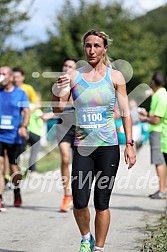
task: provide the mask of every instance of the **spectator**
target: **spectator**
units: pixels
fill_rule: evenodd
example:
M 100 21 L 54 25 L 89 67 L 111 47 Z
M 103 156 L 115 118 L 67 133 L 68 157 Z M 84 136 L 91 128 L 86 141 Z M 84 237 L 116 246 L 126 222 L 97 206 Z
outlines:
M 152 199 L 165 199 L 167 194 L 166 191 L 166 169 L 163 154 L 161 151 L 160 140 L 162 131 L 162 127 L 163 117 L 165 116 L 166 108 L 166 100 L 167 102 L 166 95 L 166 90 L 164 87 L 165 84 L 164 79 L 161 73 L 157 72 L 155 72 L 152 77 L 150 84 L 152 89 L 153 89 L 154 93 L 152 96 L 151 102 L 150 109 L 149 113 L 148 113 L 144 111 L 140 111 L 141 116 L 140 119 L 143 122 L 148 122 L 149 124 L 150 137 L 151 157 L 151 164 L 155 164 L 157 174 L 159 178 L 159 190 L 154 193 L 148 196 Z
M 162 126 L 161 141 L 161 152 L 163 153 L 166 165 L 167 165 L 167 92 L 166 95 L 166 106 L 164 102 L 164 107 L 162 107 L 162 111 L 163 109 L 165 113 L 164 114 L 163 120 L 162 122 Z M 167 194 L 166 195 L 167 197 Z

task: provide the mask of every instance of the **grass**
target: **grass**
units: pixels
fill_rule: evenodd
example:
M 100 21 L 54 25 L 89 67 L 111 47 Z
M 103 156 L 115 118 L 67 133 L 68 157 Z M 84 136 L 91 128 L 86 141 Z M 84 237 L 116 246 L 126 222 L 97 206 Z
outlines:
M 52 171 L 57 169 L 60 168 L 61 162 L 61 157 L 59 152 L 59 148 L 58 147 L 51 151 L 50 152 L 48 151 L 49 147 L 48 145 L 47 147 L 43 147 L 41 150 L 42 153 L 45 154 L 43 158 L 41 158 L 38 162 L 37 160 L 36 167 L 36 171 L 40 173 L 44 173 L 48 171 Z M 29 158 L 30 154 L 29 150 L 26 154 L 23 153 L 22 157 L 20 158 L 20 162 L 19 164 L 20 168 L 24 173 L 26 171 L 29 163 Z
M 153 226 L 147 225 L 146 224 L 146 229 L 145 233 L 146 237 L 144 240 L 141 252 L 167 252 L 167 211 L 160 219 L 158 224 Z
M 49 171 L 52 171 L 57 169 L 60 168 L 61 163 L 61 159 L 58 148 L 57 148 L 52 151 L 48 153 L 41 159 L 37 162 L 36 167 L 37 172 L 42 173 Z

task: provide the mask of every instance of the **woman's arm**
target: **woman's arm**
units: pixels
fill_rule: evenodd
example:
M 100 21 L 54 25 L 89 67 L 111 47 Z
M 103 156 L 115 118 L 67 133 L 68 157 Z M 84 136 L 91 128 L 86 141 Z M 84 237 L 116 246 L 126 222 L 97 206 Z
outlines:
M 126 163 L 129 164 L 128 168 L 130 168 L 134 165 L 136 161 L 136 157 L 134 148 L 135 147 L 130 144 L 133 138 L 132 137 L 132 123 L 129 106 L 127 93 L 126 90 L 126 84 L 123 76 L 120 71 L 112 70 L 112 74 L 111 77 L 116 90 L 116 94 L 120 111 L 120 114 L 122 118 L 123 124 L 124 129 L 126 138 L 126 145 L 124 153 Z
M 69 71 L 68 70 L 68 74 L 60 76 L 56 81 L 54 85 L 53 84 L 52 93 L 53 93 L 52 98 L 52 107 L 53 113 L 62 113 L 64 110 L 67 104 L 68 101 L 70 106 L 72 103 L 70 100 L 71 92 L 71 88 L 73 85 L 73 83 L 78 73 L 78 71 L 74 69 L 73 69 Z
M 51 102 L 53 113 L 59 113 L 63 112 L 65 107 L 66 107 L 67 101 L 69 100 L 70 94 L 70 76 L 69 78 L 66 74 L 65 76 L 61 76 L 58 78 L 53 86 L 52 91 L 53 95 L 52 96 L 52 104 Z

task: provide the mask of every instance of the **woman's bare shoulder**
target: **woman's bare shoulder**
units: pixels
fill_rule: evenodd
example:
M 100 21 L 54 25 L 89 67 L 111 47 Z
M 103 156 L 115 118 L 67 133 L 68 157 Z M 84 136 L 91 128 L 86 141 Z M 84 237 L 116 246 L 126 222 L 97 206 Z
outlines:
M 125 84 L 125 80 L 123 75 L 120 71 L 113 69 L 112 68 L 111 74 L 111 78 L 115 86 L 116 85 Z
M 73 69 L 69 71 L 68 74 L 70 77 L 72 83 L 74 83 L 75 80 L 79 72 L 79 69 Z

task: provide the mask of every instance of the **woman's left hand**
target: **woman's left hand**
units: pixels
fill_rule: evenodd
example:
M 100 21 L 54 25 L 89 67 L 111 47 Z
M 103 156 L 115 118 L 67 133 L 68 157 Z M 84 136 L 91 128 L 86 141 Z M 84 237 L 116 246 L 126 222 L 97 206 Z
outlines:
M 132 167 L 136 162 L 136 158 L 135 147 L 130 145 L 126 145 L 124 153 L 125 161 L 126 164 L 128 164 L 128 169 L 132 168 Z

